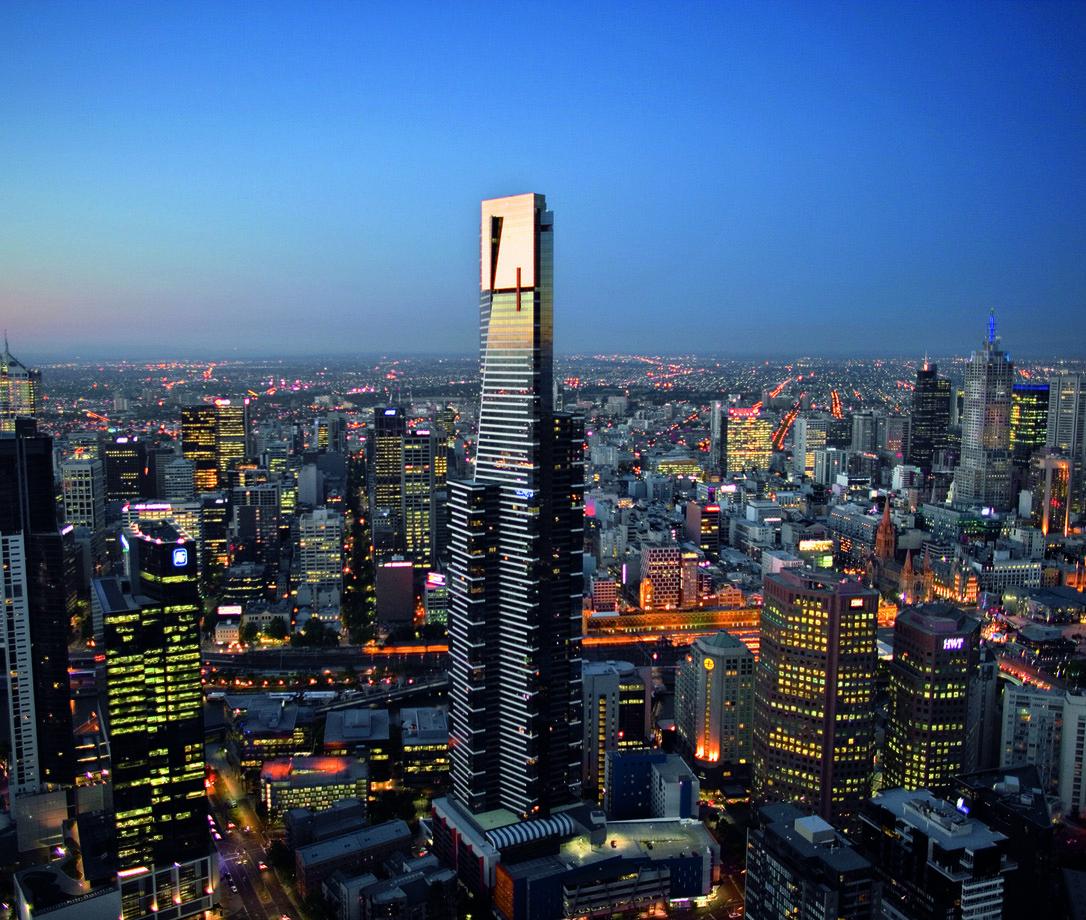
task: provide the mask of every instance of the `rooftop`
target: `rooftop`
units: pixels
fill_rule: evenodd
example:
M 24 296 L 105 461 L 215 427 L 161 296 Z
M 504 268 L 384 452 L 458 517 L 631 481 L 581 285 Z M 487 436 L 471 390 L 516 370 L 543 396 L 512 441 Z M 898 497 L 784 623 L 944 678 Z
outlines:
M 281 758 L 265 761 L 261 771 L 261 781 L 266 782 L 288 782 L 292 787 L 326 785 L 355 782 L 366 778 L 368 771 L 364 761 L 350 757 L 322 756 Z
M 951 852 L 958 850 L 978 850 L 993 846 L 1006 839 L 1004 835 L 993 831 L 981 822 L 970 818 L 949 802 L 937 798 L 928 790 L 907 790 L 899 788 L 880 792 L 871 801 L 888 810 L 900 821 L 921 831 L 945 850 Z
M 411 708 L 401 710 L 401 721 L 404 744 L 443 744 L 448 742 L 449 734 L 447 718 L 444 710 L 437 708 Z
M 327 713 L 325 729 L 325 744 L 334 743 L 346 743 L 361 744 L 378 741 L 385 741 L 389 739 L 390 716 L 388 710 L 380 709 L 357 708 L 342 710 L 332 710 Z
M 802 859 L 816 860 L 835 873 L 841 873 L 862 870 L 870 866 L 869 862 L 852 847 L 850 843 L 821 818 L 808 814 L 796 806 L 789 803 L 774 803 L 761 808 L 759 813 L 765 824 L 766 832 L 782 841 Z
M 299 866 L 312 866 L 334 859 L 380 847 L 388 847 L 398 843 L 408 845 L 413 837 L 407 824 L 399 818 L 353 832 L 302 847 L 297 850 L 296 856 Z

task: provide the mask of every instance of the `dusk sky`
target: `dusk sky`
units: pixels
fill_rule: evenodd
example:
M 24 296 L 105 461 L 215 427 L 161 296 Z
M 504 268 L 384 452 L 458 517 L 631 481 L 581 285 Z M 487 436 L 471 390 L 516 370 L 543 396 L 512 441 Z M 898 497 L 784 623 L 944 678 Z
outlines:
M 1012 354 L 1086 354 L 1086 3 L 538 3 L 106 3 L 8 0 L 0 5 L 0 317 L 17 355 L 190 356 L 375 352 L 470 352 L 477 344 L 479 199 L 528 191 L 543 192 L 556 215 L 556 345 L 561 352 L 708 352 L 769 356 L 966 352 L 979 341 L 991 306 Z

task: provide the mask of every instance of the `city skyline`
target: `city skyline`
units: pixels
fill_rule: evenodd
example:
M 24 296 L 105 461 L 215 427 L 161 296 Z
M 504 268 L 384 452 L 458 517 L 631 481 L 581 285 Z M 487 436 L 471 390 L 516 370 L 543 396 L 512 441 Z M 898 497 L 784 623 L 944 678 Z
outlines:
M 1077 261 L 1086 239 L 1086 195 L 1076 165 L 1086 157 L 1082 112 L 1083 9 L 1073 5 L 962 5 L 915 8 L 881 4 L 817 12 L 800 5 L 685 15 L 641 5 L 617 18 L 606 10 L 549 13 L 538 21 L 515 9 L 487 16 L 495 35 L 545 28 L 547 67 L 527 66 L 492 81 L 485 38 L 469 14 L 431 9 L 417 19 L 332 5 L 318 12 L 271 4 L 257 17 L 204 5 L 195 16 L 115 8 L 108 24 L 91 10 L 10 6 L 0 23 L 15 39 L 0 68 L 6 87 L 0 167 L 8 178 L 8 219 L 0 230 L 0 318 L 23 355 L 71 354 L 70 340 L 89 356 L 306 354 L 375 350 L 466 354 L 473 350 L 470 234 L 476 200 L 542 187 L 565 216 L 556 332 L 565 352 L 683 352 L 692 338 L 707 351 L 740 355 L 787 352 L 789 338 L 813 354 L 969 352 L 978 318 L 994 306 L 1017 353 L 1041 356 L 1086 340 L 1086 279 Z M 490 110 L 504 112 L 525 141 L 514 150 L 481 146 Z M 244 337 L 224 336 L 219 319 L 247 328 Z

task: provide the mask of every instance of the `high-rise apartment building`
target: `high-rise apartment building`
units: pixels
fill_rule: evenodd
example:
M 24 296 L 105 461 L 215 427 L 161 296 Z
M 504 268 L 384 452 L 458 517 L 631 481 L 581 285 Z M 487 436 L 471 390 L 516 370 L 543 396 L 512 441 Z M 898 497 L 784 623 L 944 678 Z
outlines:
M 16 418 L 36 418 L 40 409 L 41 391 L 41 375 L 39 370 L 27 368 L 10 353 L 5 333 L 3 351 L 0 355 L 0 434 L 14 432 Z
M 988 507 L 1001 511 L 1009 509 L 1012 502 L 1010 438 L 1011 395 L 1015 369 L 996 335 L 994 315 L 989 320 L 988 335 L 980 349 L 974 351 L 966 367 L 965 397 L 962 426 L 960 462 L 954 476 L 954 501 L 958 505 Z
M 875 732 L 874 694 L 876 661 L 876 618 L 879 594 L 854 579 L 802 570 L 785 570 L 765 577 L 760 654 L 756 670 L 754 724 L 754 794 L 759 799 L 801 802 L 826 819 L 854 811 L 869 793 Z
M 931 470 L 934 454 L 947 448 L 949 432 L 950 410 L 950 380 L 938 375 L 937 365 L 925 360 L 917 372 L 912 408 L 909 457 L 909 463 L 926 471 Z
M 1049 403 L 1046 446 L 1054 449 L 1072 461 L 1072 510 L 1080 513 L 1086 509 L 1086 374 L 1061 374 L 1050 379 Z
M 730 406 L 727 410 L 725 453 L 727 475 L 733 475 L 750 471 L 768 471 L 772 452 L 773 425 L 767 419 L 762 417 L 760 407 L 740 407 Z
M 934 603 L 903 609 L 894 623 L 893 658 L 890 667 L 890 703 L 884 766 L 884 787 L 926 788 L 942 794 L 949 791 L 954 776 L 973 769 L 975 752 L 969 750 L 969 696 L 978 661 L 979 620 L 948 604 Z
M 249 398 L 233 399 L 217 398 L 212 403 L 183 407 L 181 414 L 182 456 L 195 464 L 194 483 L 196 493 L 213 492 L 226 482 L 225 472 L 234 464 L 248 458 L 250 451 Z
M 676 675 L 675 696 L 676 724 L 683 742 L 700 767 L 726 767 L 728 771 L 747 771 L 752 758 L 755 659 L 748 646 L 722 629 L 715 636 L 698 638 L 679 664 Z
M 581 787 L 582 705 L 580 637 L 582 597 L 584 420 L 553 409 L 553 217 L 542 195 L 528 194 L 482 202 L 480 297 L 482 387 L 474 482 L 449 482 L 451 575 L 450 654 L 452 664 L 451 739 L 453 795 L 462 807 L 475 813 L 501 807 L 521 816 L 545 816 L 555 807 L 578 799 Z
M 84 527 L 97 534 L 105 527 L 105 475 L 102 461 L 95 459 L 73 459 L 64 461 L 60 465 L 64 500 L 64 513 L 66 522 L 76 527 Z
M 132 571 L 132 591 L 126 591 L 118 578 L 104 579 L 95 590 L 103 600 L 106 729 L 110 745 L 117 867 L 122 893 L 122 917 L 141 917 L 161 910 L 181 917 L 180 904 L 197 911 L 211 906 L 212 875 L 205 777 L 199 620 L 201 614 L 195 541 L 171 522 L 133 522 L 123 532 Z
M 1013 383 L 1010 422 L 1010 447 L 1013 465 L 1022 470 L 1027 469 L 1034 454 L 1046 446 L 1050 395 L 1049 383 Z

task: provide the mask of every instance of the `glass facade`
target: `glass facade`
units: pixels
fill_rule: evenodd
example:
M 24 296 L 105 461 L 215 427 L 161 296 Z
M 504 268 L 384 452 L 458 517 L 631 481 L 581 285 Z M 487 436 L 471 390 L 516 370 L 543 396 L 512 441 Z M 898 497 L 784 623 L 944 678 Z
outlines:
M 583 419 L 553 412 L 553 217 L 542 195 L 529 194 L 483 202 L 481 225 L 481 398 L 474 482 L 449 484 L 452 565 L 450 629 L 453 684 L 453 784 L 460 802 L 475 810 L 501 806 L 523 815 L 540 814 L 580 796 L 581 724 L 580 628 L 583 537 Z

